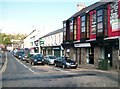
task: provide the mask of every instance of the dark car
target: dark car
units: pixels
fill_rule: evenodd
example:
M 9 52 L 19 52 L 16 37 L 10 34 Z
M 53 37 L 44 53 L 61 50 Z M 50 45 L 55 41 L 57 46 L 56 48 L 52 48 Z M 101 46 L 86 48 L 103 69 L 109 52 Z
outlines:
M 45 58 L 45 63 L 49 65 L 50 64 L 54 64 L 54 61 L 57 59 L 56 56 L 52 55 L 46 55 Z
M 22 60 L 25 60 L 25 53 L 23 51 L 19 51 L 16 53 L 17 57 L 18 58 Z
M 41 64 L 44 65 L 44 59 L 42 55 L 43 54 L 34 54 L 30 57 L 30 61 L 29 59 L 31 65 L 33 65 L 33 66 L 37 64 Z
M 57 66 L 61 67 L 65 69 L 66 68 L 77 68 L 77 64 L 78 66 L 77 62 L 76 62 L 72 59 L 65 57 L 58 57 L 57 60 L 54 61 L 55 65 L 56 66 Z

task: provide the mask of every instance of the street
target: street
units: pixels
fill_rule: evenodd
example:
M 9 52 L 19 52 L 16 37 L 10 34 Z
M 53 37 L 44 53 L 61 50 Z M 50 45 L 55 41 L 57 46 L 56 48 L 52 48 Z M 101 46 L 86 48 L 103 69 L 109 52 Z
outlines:
M 31 66 L 30 64 L 20 60 L 14 57 L 11 53 L 7 53 L 7 66 L 5 72 L 3 72 L 2 77 L 2 87 L 118 87 L 118 76 L 117 72 L 109 72 L 90 70 L 85 70 L 80 68 L 74 69 L 64 69 L 57 67 L 52 66 L 54 65 L 41 65 Z

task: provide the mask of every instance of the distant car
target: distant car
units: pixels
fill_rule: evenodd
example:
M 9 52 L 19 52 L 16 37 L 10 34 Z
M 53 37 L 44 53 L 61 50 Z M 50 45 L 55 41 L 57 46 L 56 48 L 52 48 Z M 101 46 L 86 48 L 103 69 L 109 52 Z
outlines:
M 54 64 L 57 68 L 57 66 L 61 67 L 65 69 L 66 68 L 77 68 L 77 64 L 78 66 L 77 62 L 76 62 L 72 59 L 65 57 L 58 57 L 57 60 L 54 61 L 55 64 Z
M 24 61 L 25 59 L 25 52 L 21 51 L 18 51 L 16 55 L 17 57 L 18 58 Z
M 43 54 L 33 54 L 30 58 L 29 63 L 30 61 L 30 64 L 34 66 L 34 65 L 39 64 L 40 64 L 44 65 L 44 59 L 42 55 Z
M 46 55 L 45 58 L 45 63 L 49 65 L 50 64 L 54 64 L 54 61 L 57 59 L 56 56 L 52 55 Z

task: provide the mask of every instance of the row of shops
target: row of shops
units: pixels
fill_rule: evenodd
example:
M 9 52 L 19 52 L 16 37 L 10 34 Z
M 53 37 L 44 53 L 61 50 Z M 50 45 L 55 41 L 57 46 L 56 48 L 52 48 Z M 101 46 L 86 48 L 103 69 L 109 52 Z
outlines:
M 115 69 L 118 67 L 120 59 L 120 1 L 118 0 L 119 1 L 107 2 L 97 2 L 89 6 L 84 8 L 78 12 L 76 13 L 68 19 L 64 21 L 63 22 L 63 29 L 60 29 L 56 31 L 49 33 L 46 35 L 40 38 L 39 39 L 39 40 L 35 42 L 34 51 L 38 53 L 42 53 L 44 56 L 47 55 L 54 55 L 58 57 L 63 56 L 69 57 L 73 59 L 77 62 L 79 66 L 83 66 L 97 68 L 99 67 L 99 64 L 100 60 L 107 60 L 107 63 L 108 61 L 110 67 Z M 59 34 L 62 33 L 62 35 Z M 42 45 L 41 43 L 42 41 Z
M 63 30 L 64 28 L 63 37 L 63 41 L 62 45 L 65 51 L 65 56 L 68 56 L 72 58 L 77 61 L 80 66 L 90 67 L 97 68 L 99 67 L 99 62 L 105 60 L 108 62 L 110 67 L 116 69 L 120 64 L 119 65 L 120 57 L 120 1 L 118 0 L 117 1 L 107 2 L 98 2 L 87 7 L 76 13 L 68 19 L 64 21 L 63 22 Z

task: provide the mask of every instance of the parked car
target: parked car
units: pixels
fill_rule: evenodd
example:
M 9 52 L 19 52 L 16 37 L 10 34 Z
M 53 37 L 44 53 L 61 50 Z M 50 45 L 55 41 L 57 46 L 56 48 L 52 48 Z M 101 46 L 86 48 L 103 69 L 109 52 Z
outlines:
M 76 63 L 73 59 L 66 57 L 58 57 L 57 60 L 54 61 L 55 64 L 54 64 L 57 68 L 57 66 L 61 67 L 65 69 L 66 68 L 77 68 L 77 64 L 78 66 L 77 61 Z
M 23 51 L 18 51 L 16 54 L 17 58 L 18 58 L 24 61 L 25 59 L 25 52 Z
M 30 57 L 30 61 L 29 59 L 31 65 L 33 65 L 33 66 L 37 64 L 41 64 L 44 65 L 44 59 L 42 55 L 43 54 L 34 54 Z
M 46 55 L 45 58 L 45 63 L 49 65 L 50 64 L 54 64 L 54 61 L 57 59 L 56 56 L 52 55 Z

